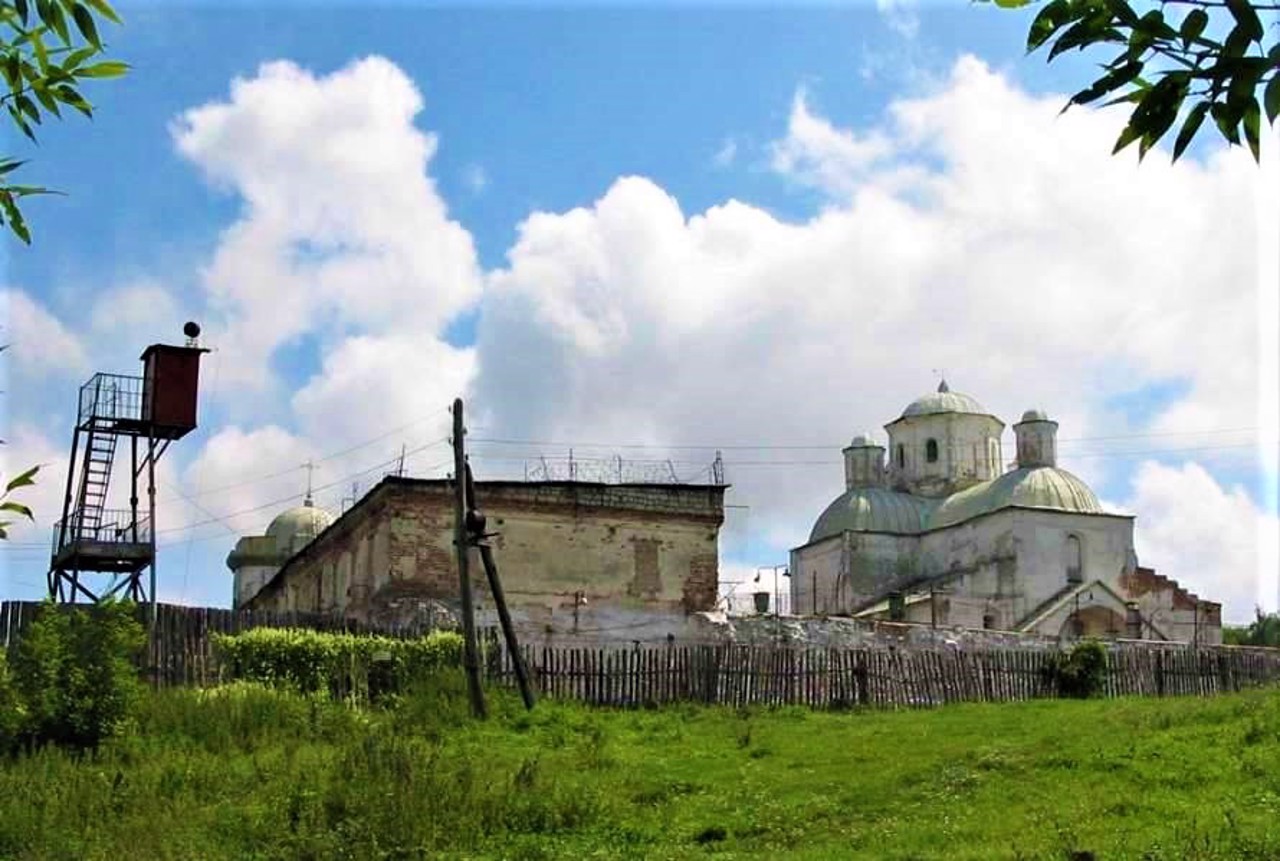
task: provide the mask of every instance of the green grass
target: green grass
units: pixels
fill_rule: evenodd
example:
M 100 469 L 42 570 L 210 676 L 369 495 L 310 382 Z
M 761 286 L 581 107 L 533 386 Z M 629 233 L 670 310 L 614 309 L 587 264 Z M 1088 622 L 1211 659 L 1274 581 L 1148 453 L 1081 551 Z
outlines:
M 1206 699 L 1050 701 L 891 713 L 826 713 L 679 707 L 655 711 L 598 711 L 548 701 L 527 715 L 509 695 L 490 692 L 495 715 L 485 724 L 467 720 L 462 688 L 452 677 L 429 693 L 408 697 L 393 708 L 365 711 L 242 685 L 212 692 L 170 691 L 148 697 L 136 726 L 94 755 L 79 759 L 48 749 L 0 765 L 0 859 L 564 858 L 1034 859 L 1280 859 L 1280 691 Z

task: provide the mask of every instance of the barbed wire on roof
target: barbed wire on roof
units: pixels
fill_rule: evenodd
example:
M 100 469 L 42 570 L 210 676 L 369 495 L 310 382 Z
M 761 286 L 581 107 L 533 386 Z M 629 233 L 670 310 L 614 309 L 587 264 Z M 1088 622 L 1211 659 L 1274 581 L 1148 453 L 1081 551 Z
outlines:
M 643 459 L 625 458 L 616 454 L 611 457 L 576 457 L 571 450 L 566 457 L 541 457 L 523 460 L 525 481 L 556 481 L 613 484 L 687 484 L 708 483 L 718 485 L 725 484 L 724 462 L 718 451 L 715 459 L 709 463 L 698 464 L 667 459 Z

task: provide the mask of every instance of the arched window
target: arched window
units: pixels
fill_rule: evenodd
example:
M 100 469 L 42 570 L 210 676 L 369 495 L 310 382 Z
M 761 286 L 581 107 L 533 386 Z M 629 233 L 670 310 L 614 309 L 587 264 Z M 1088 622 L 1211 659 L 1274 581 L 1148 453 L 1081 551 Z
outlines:
M 905 467 L 905 446 L 901 443 L 896 446 L 896 454 L 897 464 L 900 469 Z
M 929 439 L 926 443 L 926 458 L 927 462 L 932 463 L 937 462 L 938 458 L 938 445 L 936 439 Z
M 1067 535 L 1065 549 L 1065 564 L 1068 583 L 1079 583 L 1083 581 L 1081 541 L 1077 535 Z

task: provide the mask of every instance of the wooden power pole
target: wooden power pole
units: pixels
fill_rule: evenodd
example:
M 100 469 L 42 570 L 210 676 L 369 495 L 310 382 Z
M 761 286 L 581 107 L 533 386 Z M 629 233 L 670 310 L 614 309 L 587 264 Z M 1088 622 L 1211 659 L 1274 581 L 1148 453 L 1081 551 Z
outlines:
M 468 462 L 466 466 L 466 527 L 471 544 L 478 548 L 501 625 L 508 653 L 511 658 L 523 701 L 527 709 L 533 709 L 535 701 L 531 683 L 508 608 L 497 568 L 485 529 L 487 520 L 478 508 L 471 469 Z M 578 610 L 575 605 L 575 619 Z
M 464 445 L 463 401 L 458 397 L 453 404 L 453 424 L 452 443 L 454 455 L 455 515 L 455 545 L 459 580 L 464 639 L 464 663 L 473 715 L 483 719 L 487 712 L 479 675 L 479 665 L 469 564 L 470 543 L 465 521 L 466 511 L 466 480 L 467 470 Z

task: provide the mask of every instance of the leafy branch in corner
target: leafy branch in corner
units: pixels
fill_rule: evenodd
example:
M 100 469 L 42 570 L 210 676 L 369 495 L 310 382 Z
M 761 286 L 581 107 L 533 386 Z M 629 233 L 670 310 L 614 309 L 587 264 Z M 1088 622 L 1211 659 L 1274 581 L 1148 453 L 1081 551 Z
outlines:
M 9 481 L 0 495 L 0 516 L 6 516 L 12 514 L 23 516 L 30 520 L 34 519 L 31 509 L 26 505 L 9 499 L 10 494 L 17 489 L 35 484 L 34 477 L 40 467 L 32 467 Z M 13 521 L 0 521 L 0 540 L 8 540 L 8 528 Z
M 1048 46 L 1048 62 L 1072 49 L 1109 48 L 1115 53 L 1096 79 L 1071 97 L 1066 107 L 1091 104 L 1108 97 L 1104 105 L 1132 104 L 1129 120 L 1116 141 L 1113 154 L 1137 142 L 1140 159 L 1180 121 L 1173 147 L 1173 160 L 1177 161 L 1200 130 L 1205 119 L 1211 118 L 1220 135 L 1232 145 L 1247 145 L 1256 162 L 1260 157 L 1261 119 L 1264 113 L 1272 125 L 1280 112 L 1280 25 L 1263 26 L 1262 14 L 1280 12 L 1280 2 L 1253 2 L 1249 0 L 1148 0 L 1136 10 L 1130 0 L 1051 0 L 1043 5 L 1029 27 L 1027 52 Z M 1007 9 L 1028 6 L 1037 0 L 981 0 Z
M 119 24 L 121 20 L 106 0 L 15 0 L 0 0 L 0 72 L 7 88 L 0 97 L 0 101 L 13 124 L 32 142 L 36 142 L 35 130 L 48 116 L 61 119 L 63 106 L 71 108 L 92 119 L 94 106 L 79 91 L 80 82 L 86 79 L 122 77 L 130 68 L 123 62 L 101 58 L 105 48 L 98 27 L 100 19 Z M 24 242 L 30 244 L 31 236 L 18 204 L 23 197 L 56 193 L 42 186 L 11 184 L 10 175 L 26 162 L 0 155 L 0 226 L 5 226 Z

